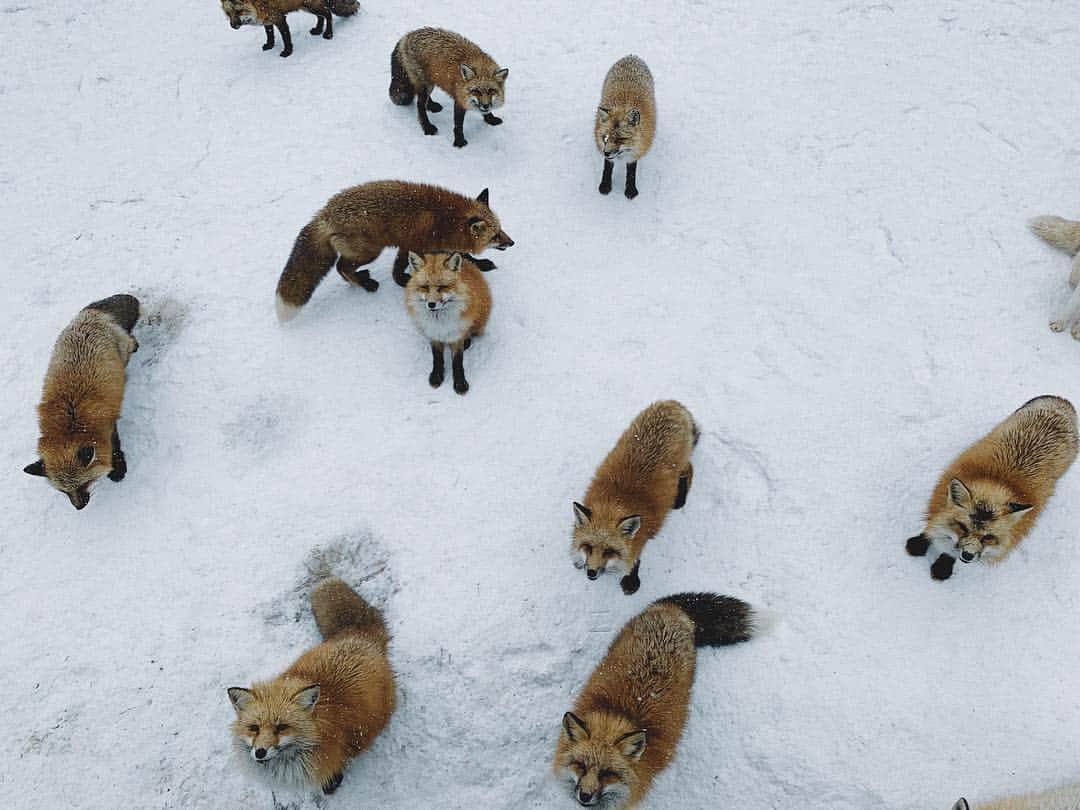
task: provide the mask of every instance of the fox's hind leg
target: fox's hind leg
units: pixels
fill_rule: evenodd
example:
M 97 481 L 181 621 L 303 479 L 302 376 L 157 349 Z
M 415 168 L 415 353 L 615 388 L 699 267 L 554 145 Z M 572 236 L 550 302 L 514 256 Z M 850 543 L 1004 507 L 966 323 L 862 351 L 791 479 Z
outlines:
M 111 456 L 112 470 L 108 474 L 108 478 L 115 482 L 119 482 L 123 480 L 127 471 L 126 458 L 121 448 L 120 439 L 117 428 L 114 424 L 112 435 L 112 458 Z
M 418 88 L 416 92 L 418 120 L 425 135 L 431 136 L 437 134 L 438 130 L 436 126 L 431 123 L 427 114 L 431 88 L 427 86 Z
M 395 259 L 392 271 L 392 276 L 394 280 L 399 286 L 406 287 L 411 275 L 406 271 L 409 267 L 408 252 L 407 248 L 401 246 Z
M 602 194 L 606 194 L 610 193 L 612 186 L 612 174 L 614 166 L 614 162 L 606 159 L 605 158 L 603 168 L 602 179 L 598 190 Z
M 933 564 L 931 568 L 931 574 L 933 579 L 941 581 L 945 580 L 951 577 L 956 559 L 952 556 L 947 554 L 941 554 Z
M 266 35 L 266 41 L 262 48 L 265 51 L 272 49 L 275 44 L 274 25 L 265 25 L 264 28 Z
M 437 342 L 431 342 L 432 356 L 432 370 L 429 376 L 429 383 L 432 387 L 437 388 L 442 384 L 445 375 L 444 358 L 444 344 Z
M 625 595 L 631 595 L 637 592 L 641 584 L 639 575 L 640 563 L 639 559 L 633 567 L 630 573 L 623 577 L 620 582 L 621 588 Z
M 347 258 L 343 255 L 338 258 L 336 269 L 343 279 L 354 286 L 358 286 L 374 294 L 379 288 L 379 282 L 370 277 L 370 271 L 366 269 L 358 271 L 359 266 L 370 262 L 363 262 Z
M 685 504 L 693 479 L 693 469 L 692 464 L 688 463 L 686 468 L 680 475 L 678 482 L 678 488 L 675 500 L 672 509 L 681 509 Z
M 1055 332 L 1061 332 L 1072 322 L 1076 321 L 1080 313 L 1080 285 L 1072 293 L 1067 304 L 1056 318 L 1050 321 L 1050 329 Z M 1079 324 L 1074 324 L 1072 331 L 1073 337 L 1080 339 L 1080 335 L 1077 334 Z

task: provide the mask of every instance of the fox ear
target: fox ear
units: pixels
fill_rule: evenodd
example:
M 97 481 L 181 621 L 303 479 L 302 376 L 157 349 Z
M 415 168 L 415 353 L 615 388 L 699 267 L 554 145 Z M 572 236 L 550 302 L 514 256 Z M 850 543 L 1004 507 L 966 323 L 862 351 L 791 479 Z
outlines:
M 641 522 L 641 516 L 633 515 L 624 518 L 618 522 L 617 527 L 624 537 L 630 539 L 634 537 L 640 528 Z
M 578 717 L 571 712 L 565 712 L 563 720 L 563 725 L 564 731 L 571 742 L 577 742 L 589 738 L 590 734 L 584 722 Z
M 954 478 L 949 482 L 948 491 L 950 501 L 955 505 L 965 509 L 970 509 L 972 504 L 972 498 L 971 493 L 967 487 L 958 478 Z
M 489 205 L 489 189 L 485 188 L 479 194 L 476 199 L 485 205 Z
M 227 690 L 228 695 L 233 706 L 237 713 L 243 711 L 253 698 L 252 692 L 248 689 L 237 687 L 232 687 Z
M 507 78 L 508 74 L 508 68 L 503 68 L 498 70 L 494 73 L 494 77 L 499 81 L 503 81 Z
M 573 502 L 573 509 L 575 517 L 575 524 L 577 528 L 585 525 L 591 520 L 592 512 L 589 508 L 577 502 Z
M 475 70 L 470 66 L 466 64 L 461 64 L 460 69 L 463 79 L 467 81 L 473 79 L 476 75 Z
M 473 217 L 467 222 L 471 233 L 475 236 L 478 236 L 486 230 L 487 226 L 485 221 L 480 217 Z
M 602 107 L 597 107 L 597 114 L 600 121 L 607 121 L 610 111 L 609 109 Z
M 302 709 L 307 710 L 312 709 L 319 699 L 321 691 L 320 685 L 316 684 L 298 691 L 292 698 Z
M 640 124 L 641 116 L 640 110 L 637 108 L 633 108 L 628 112 L 627 120 L 630 125 L 635 127 Z
M 419 270 L 423 267 L 424 261 L 423 257 L 413 251 L 409 251 L 408 256 L 408 261 L 411 268 L 415 271 Z
M 462 263 L 462 254 L 459 252 L 452 252 L 446 260 L 446 266 L 452 271 L 456 272 L 460 270 Z
M 23 468 L 24 473 L 34 476 L 47 476 L 45 469 L 43 461 L 39 459 Z
M 1024 513 L 1033 508 L 1033 506 L 1029 504 L 1023 504 L 1011 502 L 1007 505 L 1011 514 L 1016 515 Z
M 616 744 L 620 749 L 624 756 L 636 760 L 640 759 L 646 747 L 646 730 L 637 730 L 624 735 L 617 740 Z
M 952 810 L 970 810 L 970 808 L 966 798 L 960 798 L 953 806 Z

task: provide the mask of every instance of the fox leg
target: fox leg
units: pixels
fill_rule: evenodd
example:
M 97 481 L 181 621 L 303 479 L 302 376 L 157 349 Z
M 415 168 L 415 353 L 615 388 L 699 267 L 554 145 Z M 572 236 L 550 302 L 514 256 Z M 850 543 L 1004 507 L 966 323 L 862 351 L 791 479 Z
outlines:
M 455 392 L 462 395 L 468 392 L 469 385 L 465 377 L 463 364 L 464 352 L 463 342 L 454 345 L 452 351 L 452 362 L 453 384 Z
M 454 139 L 453 146 L 460 148 L 466 146 L 468 142 L 464 137 L 463 132 L 463 124 L 466 112 L 466 108 L 461 106 L 455 100 L 454 109 Z
M 483 119 L 486 123 L 492 126 L 497 126 L 503 123 L 503 119 L 500 118 L 489 112 L 489 113 L 484 114 Z
M 324 12 L 323 19 L 325 19 L 326 29 L 322 36 L 327 40 L 331 40 L 333 37 L 333 17 L 331 8 L 328 2 L 324 4 Z
M 409 265 L 407 248 L 401 247 L 399 249 L 393 265 L 392 276 L 395 282 L 402 287 L 406 287 L 411 276 L 407 271 Z
M 123 481 L 127 471 L 126 459 L 121 447 L 120 439 L 117 428 L 114 423 L 112 434 L 112 469 L 108 475 L 109 479 L 115 482 Z
M 1062 332 L 1071 321 L 1075 321 L 1080 314 L 1080 285 L 1072 293 L 1068 302 L 1055 319 L 1051 320 L 1049 325 L 1051 330 L 1055 332 Z M 1072 331 L 1073 337 L 1080 339 L 1080 335 L 1075 325 Z
M 325 795 L 329 795 L 333 794 L 343 781 L 343 772 L 339 772 L 328 778 L 328 779 L 322 786 L 322 790 Z
M 317 19 L 317 24 L 308 32 L 313 35 L 320 35 L 323 33 L 324 23 L 324 19 L 322 13 L 309 6 L 304 6 L 312 13 L 316 15 Z
M 925 556 L 930 546 L 930 540 L 925 534 L 921 534 L 910 538 L 906 541 L 906 549 L 909 554 L 913 556 Z
M 639 559 L 634 565 L 630 573 L 623 577 L 620 582 L 622 590 L 625 595 L 631 595 L 637 592 L 641 584 L 639 575 L 640 563 Z
M 283 49 L 279 55 L 284 58 L 290 56 L 293 51 L 290 29 L 283 13 L 275 22 L 280 33 L 283 43 Z
M 419 122 L 425 135 L 435 135 L 438 131 L 437 127 L 430 122 L 427 113 L 427 105 L 430 98 L 431 87 L 427 86 L 417 88 L 417 113 Z
M 947 554 L 941 554 L 933 564 L 931 568 L 931 574 L 933 579 L 941 581 L 948 579 L 952 575 L 955 562 L 955 557 Z
M 639 195 L 636 185 L 636 177 L 637 161 L 627 164 L 626 168 L 625 191 L 625 195 L 628 199 L 632 199 Z
M 433 113 L 440 113 L 443 109 L 443 105 L 435 101 L 431 98 L 429 93 L 427 104 L 427 110 Z
M 262 48 L 265 51 L 272 49 L 275 44 L 274 25 L 265 25 L 264 28 L 266 35 L 266 41 Z
M 612 174 L 614 166 L 613 161 L 604 159 L 602 178 L 599 188 L 599 192 L 606 195 L 606 194 L 610 193 L 612 186 Z
M 341 254 L 337 261 L 336 268 L 340 276 L 346 281 L 354 286 L 358 286 L 373 294 L 379 287 L 379 282 L 370 278 L 370 270 L 357 271 L 360 266 L 367 263 L 348 258 Z
M 444 360 L 444 344 L 432 341 L 431 345 L 432 353 L 432 370 L 429 376 L 429 383 L 432 387 L 437 388 L 442 384 L 445 375 Z
M 693 474 L 693 465 L 688 463 L 687 467 L 680 475 L 678 482 L 678 488 L 675 500 L 672 509 L 680 509 L 685 505 L 688 493 L 692 484 Z
M 479 271 L 486 272 L 496 269 L 496 265 L 492 260 L 477 258 L 469 254 L 463 254 L 465 258 L 474 263 Z

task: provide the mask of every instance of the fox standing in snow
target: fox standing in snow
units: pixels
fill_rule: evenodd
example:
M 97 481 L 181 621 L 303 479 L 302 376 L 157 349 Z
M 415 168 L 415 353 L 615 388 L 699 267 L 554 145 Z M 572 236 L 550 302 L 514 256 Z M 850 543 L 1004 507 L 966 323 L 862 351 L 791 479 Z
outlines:
M 926 529 L 906 542 L 907 551 L 914 556 L 925 556 L 932 545 L 939 553 L 930 570 L 934 579 L 943 580 L 951 576 L 957 555 L 966 564 L 978 559 L 995 564 L 1006 557 L 1028 533 L 1054 491 L 1057 482 L 1073 462 L 1078 449 L 1077 416 L 1071 402 L 1057 396 L 1041 396 L 1029 401 L 960 455 L 944 472 L 933 492 L 927 511 Z
M 117 483 L 126 476 L 127 467 L 117 428 L 121 412 L 129 358 L 139 347 L 131 332 L 139 316 L 139 301 L 130 295 L 115 295 L 90 304 L 79 313 L 60 335 L 55 345 L 47 372 L 41 401 L 38 407 L 40 434 L 38 444 L 39 460 L 23 468 L 30 475 L 45 476 L 53 487 L 65 493 L 74 507 L 81 510 L 90 501 L 90 487 L 104 475 Z
M 369 747 L 388 722 L 395 707 L 395 679 L 387 655 L 389 636 L 382 616 L 341 580 L 333 577 L 319 584 L 311 594 L 312 610 L 324 642 L 303 654 L 279 677 L 247 688 L 234 687 L 227 690 L 236 714 L 233 730 L 235 750 L 248 769 L 273 787 L 334 792 L 341 783 L 346 765 Z
M 440 387 L 445 376 L 444 349 L 449 346 L 452 353 L 453 389 L 459 394 L 465 394 L 470 389 L 463 370 L 463 357 L 473 338 L 483 334 L 490 313 L 492 301 L 488 285 L 472 261 L 464 259 L 461 253 L 436 253 L 423 256 L 411 251 L 408 256 L 412 272 L 406 291 L 406 304 L 409 315 L 431 344 L 434 365 L 428 379 L 432 387 Z
M 637 197 L 636 174 L 638 161 L 646 155 L 651 147 L 656 127 L 656 109 L 653 78 L 645 62 L 637 56 L 629 55 L 617 61 L 608 72 L 603 85 L 601 100 L 597 110 L 594 133 L 596 144 L 604 158 L 602 179 L 599 188 L 600 193 L 608 194 L 612 187 L 612 174 L 615 161 L 626 162 L 625 196 L 630 199 Z
M 266 42 L 263 46 L 264 51 L 275 47 L 274 26 L 280 31 L 283 43 L 282 57 L 288 57 L 293 51 L 290 29 L 286 19 L 286 13 L 302 10 L 308 11 L 317 17 L 316 26 L 309 32 L 313 35 L 319 35 L 328 40 L 333 38 L 333 13 L 343 17 L 352 16 L 359 8 L 356 0 L 221 0 L 222 9 L 228 17 L 232 28 L 237 29 L 244 25 L 263 25 L 266 35 Z
M 640 555 L 645 545 L 660 529 L 669 510 L 683 508 L 692 482 L 693 472 L 690 456 L 699 438 L 699 431 L 689 411 L 676 400 L 654 402 L 636 417 L 596 472 L 582 503 L 574 502 L 575 525 L 571 548 L 575 568 L 584 568 L 589 579 L 593 580 L 606 571 L 627 571 L 621 580 L 622 591 L 627 595 L 635 593 L 640 586 Z
M 571 711 L 565 714 L 553 765 L 557 776 L 568 782 L 579 805 L 625 810 L 636 807 L 649 790 L 654 779 L 672 760 L 686 723 L 696 664 L 696 647 L 730 645 L 757 636 L 757 617 L 751 606 L 735 598 L 706 593 L 684 593 L 660 599 L 626 624 L 590 678 Z
M 498 218 L 489 207 L 489 192 L 485 188 L 475 200 L 435 186 L 395 181 L 377 181 L 349 188 L 332 197 L 314 219 L 300 231 L 277 286 L 277 313 L 280 321 L 290 321 L 306 302 L 334 263 L 343 280 L 374 293 L 380 285 L 362 267 L 374 261 L 386 246 L 399 247 L 393 270 L 393 278 L 402 288 L 408 284 L 408 252 L 453 251 L 480 253 L 490 247 L 500 250 L 513 246 L 514 242 L 502 229 Z M 476 266 L 485 271 L 496 267 L 491 261 L 475 259 Z
M 1040 216 L 1031 220 L 1028 225 L 1032 231 L 1050 244 L 1065 251 L 1074 258 L 1069 279 L 1069 283 L 1073 291 L 1067 304 L 1058 316 L 1050 321 L 1050 329 L 1055 332 L 1061 332 L 1072 323 L 1071 333 L 1074 338 L 1080 340 L 1080 223 L 1053 216 Z
M 398 41 L 391 55 L 391 80 L 389 95 L 395 105 L 406 106 L 416 99 L 418 120 L 425 135 L 436 135 L 438 130 L 428 119 L 428 112 L 441 112 L 442 106 L 430 98 L 433 88 L 438 87 L 450 95 L 454 102 L 454 146 L 460 148 L 468 144 L 462 132 L 466 111 L 473 109 L 481 113 L 485 122 L 494 127 L 504 122 L 492 112 L 503 105 L 505 98 L 505 83 L 509 69 L 501 67 L 487 54 L 471 41 L 456 33 L 436 28 L 421 28 L 408 33 Z
M 1032 795 L 1001 799 L 972 807 L 966 799 L 960 798 L 954 805 L 952 810 L 1080 810 L 1080 785 L 1071 785 Z

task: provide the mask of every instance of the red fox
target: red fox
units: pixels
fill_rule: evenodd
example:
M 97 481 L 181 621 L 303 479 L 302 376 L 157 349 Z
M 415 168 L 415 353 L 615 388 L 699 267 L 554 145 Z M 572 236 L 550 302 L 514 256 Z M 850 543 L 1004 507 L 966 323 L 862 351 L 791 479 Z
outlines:
M 575 525 L 571 547 L 575 568 L 584 568 L 589 579 L 593 580 L 606 571 L 627 571 L 621 580 L 622 591 L 629 596 L 640 588 L 640 555 L 645 545 L 660 529 L 669 511 L 684 507 L 694 473 L 689 457 L 699 438 L 699 430 L 689 411 L 676 400 L 654 402 L 636 417 L 596 472 L 582 503 L 574 502 Z
M 608 72 L 603 85 L 601 100 L 597 110 L 594 134 L 597 147 L 602 153 L 604 158 L 602 179 L 599 188 L 600 193 L 608 194 L 612 187 L 612 174 L 615 160 L 626 162 L 625 196 L 630 199 L 637 197 L 636 174 L 637 164 L 648 152 L 651 147 L 656 127 L 656 109 L 653 78 L 645 62 L 637 56 L 629 55 L 617 61 Z
M 568 782 L 579 805 L 625 810 L 636 807 L 649 790 L 654 779 L 672 760 L 686 723 L 698 647 L 728 645 L 748 640 L 759 633 L 760 618 L 750 605 L 735 598 L 707 593 L 684 593 L 660 599 L 626 624 L 594 671 L 571 711 L 566 713 L 553 764 L 556 775 Z
M 381 612 L 369 605 L 340 579 L 332 578 L 321 582 L 311 594 L 312 609 L 324 642 L 304 653 L 279 677 L 247 688 L 232 687 L 227 691 L 236 714 L 233 730 L 235 750 L 249 771 L 273 787 L 334 792 L 341 783 L 346 765 L 370 746 L 389 721 L 395 707 L 395 680 L 387 655 L 389 638 Z
M 1041 396 L 1029 401 L 965 451 L 946 469 L 934 490 L 928 507 L 926 529 L 905 543 L 909 555 L 925 556 L 932 544 L 939 553 L 931 568 L 932 577 L 940 581 L 951 577 L 957 555 L 966 564 L 978 559 L 993 564 L 1005 558 L 1031 529 L 1055 489 L 1056 483 L 1074 461 L 1078 445 L 1076 412 L 1070 402 L 1057 396 Z
M 1063 250 L 1074 257 L 1069 282 L 1073 291 L 1067 304 L 1057 317 L 1050 321 L 1050 329 L 1055 332 L 1061 332 L 1072 323 L 1071 334 L 1073 338 L 1080 340 L 1080 223 L 1053 216 L 1039 216 L 1029 222 L 1030 229 L 1050 244 Z
M 451 347 L 454 391 L 463 395 L 470 389 L 463 370 L 463 353 L 471 344 L 471 338 L 482 335 L 489 317 L 492 303 L 488 285 L 472 261 L 465 260 L 461 253 L 435 253 L 422 256 L 410 251 L 409 257 L 412 273 L 406 291 L 406 306 L 410 316 L 418 328 L 432 344 L 433 367 L 428 379 L 432 387 L 440 387 L 444 378 L 444 347 Z
M 55 345 L 46 375 L 42 398 L 38 408 L 40 435 L 38 443 L 39 460 L 25 467 L 24 472 L 37 476 L 45 476 L 53 487 L 66 494 L 77 511 L 83 509 L 90 500 L 90 487 L 104 475 L 116 483 L 124 479 L 127 467 L 117 428 L 121 412 L 128 359 L 139 347 L 131 332 L 139 316 L 139 301 L 131 295 L 115 295 L 90 304 L 79 313 L 60 335 Z
M 505 82 L 509 69 L 499 67 L 495 61 L 476 45 L 459 34 L 436 28 L 421 28 L 408 33 L 398 41 L 391 55 L 391 82 L 389 92 L 392 102 L 400 106 L 409 105 L 416 97 L 418 120 L 425 135 L 436 135 L 438 130 L 428 119 L 428 112 L 441 112 L 442 106 L 431 99 L 432 88 L 438 87 L 448 93 L 454 101 L 454 146 L 460 148 L 468 144 L 462 132 L 466 112 L 472 108 L 481 113 L 485 122 L 493 127 L 504 122 L 491 111 L 502 106 L 505 99 Z
M 976 806 L 974 810 L 1080 810 L 1080 785 L 1070 785 L 1036 794 L 1019 797 L 1001 799 Z M 952 810 L 973 810 L 965 798 L 961 798 L 954 805 Z
M 348 282 L 374 293 L 379 285 L 362 267 L 374 261 L 386 246 L 399 247 L 393 270 L 393 278 L 402 288 L 408 284 L 408 252 L 453 251 L 480 253 L 490 247 L 503 251 L 515 243 L 502 229 L 499 220 L 489 206 L 489 191 L 485 188 L 475 200 L 439 187 L 396 181 L 377 181 L 349 188 L 332 197 L 311 222 L 300 231 L 277 286 L 277 312 L 280 322 L 290 321 L 307 301 L 336 260 L 338 273 Z M 494 269 L 494 263 L 476 258 L 475 263 L 482 270 Z
M 317 16 L 316 26 L 309 32 L 313 35 L 319 35 L 328 40 L 333 38 L 333 13 L 343 17 L 352 16 L 359 8 L 356 0 L 221 0 L 222 9 L 228 17 L 232 28 L 237 29 L 244 25 L 263 25 L 267 40 L 263 46 L 264 51 L 272 49 L 275 43 L 274 26 L 280 31 L 283 43 L 282 57 L 289 57 L 293 50 L 290 30 L 286 18 L 287 13 L 303 9 Z

